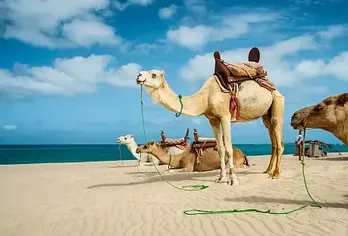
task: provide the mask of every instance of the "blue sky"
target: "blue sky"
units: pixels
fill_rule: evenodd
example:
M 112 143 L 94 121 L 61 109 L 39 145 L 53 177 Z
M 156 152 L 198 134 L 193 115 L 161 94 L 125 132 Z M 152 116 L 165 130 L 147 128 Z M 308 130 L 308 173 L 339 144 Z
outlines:
M 196 92 L 213 72 L 213 51 L 220 50 L 225 61 L 237 61 L 246 60 L 248 50 L 255 46 L 261 49 L 261 62 L 281 93 L 285 96 L 284 142 L 293 142 L 297 134 L 290 126 L 290 117 L 296 109 L 319 102 L 327 96 L 347 91 L 348 81 L 347 67 L 348 63 L 348 47 L 346 41 L 348 34 L 347 2 L 338 0 L 231 1 L 191 0 L 176 1 L 152 0 L 88 0 L 80 1 L 58 0 L 6 0 L 0 3 L 0 144 L 67 143 L 114 143 L 119 135 L 134 134 L 138 142 L 144 142 L 141 124 L 140 89 L 135 82 L 135 77 L 140 70 L 163 69 L 170 87 L 177 93 L 188 95 Z M 176 117 L 159 104 L 153 104 L 145 92 L 145 122 L 149 139 L 160 139 L 160 129 L 165 131 L 168 137 L 178 137 L 184 135 L 186 128 L 197 128 L 203 136 L 212 136 L 212 132 L 205 117 Z M 270 143 L 267 132 L 260 119 L 254 122 L 232 125 L 233 143 Z M 310 131 L 309 137 L 335 143 L 341 143 L 332 135 L 323 131 Z

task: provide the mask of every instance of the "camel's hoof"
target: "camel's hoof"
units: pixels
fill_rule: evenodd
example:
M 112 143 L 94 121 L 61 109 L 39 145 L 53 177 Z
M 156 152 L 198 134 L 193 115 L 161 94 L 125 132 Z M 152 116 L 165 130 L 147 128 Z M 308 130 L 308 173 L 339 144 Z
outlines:
M 228 185 L 234 186 L 235 187 L 239 185 L 239 181 L 238 180 L 234 180 L 233 182 L 233 180 L 229 180 Z
M 277 172 L 273 172 L 272 176 L 271 174 L 272 179 L 279 179 L 280 178 L 280 174 Z
M 266 174 L 272 174 L 271 170 L 267 170 L 262 173 Z
M 225 177 L 220 178 L 222 177 L 220 177 L 213 182 L 218 183 L 229 183 L 230 180 L 229 180 Z

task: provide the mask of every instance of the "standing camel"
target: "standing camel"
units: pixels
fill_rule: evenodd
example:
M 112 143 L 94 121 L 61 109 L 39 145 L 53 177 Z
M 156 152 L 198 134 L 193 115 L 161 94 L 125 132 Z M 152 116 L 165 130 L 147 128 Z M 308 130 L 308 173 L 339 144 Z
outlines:
M 348 145 L 348 93 L 342 93 L 325 98 L 324 100 L 317 104 L 303 108 L 294 112 L 291 118 L 291 125 L 294 129 L 303 130 L 305 126 L 307 128 L 321 129 L 331 133 L 346 145 Z
M 234 171 L 232 142 L 231 137 L 231 123 L 238 122 L 246 122 L 262 118 L 264 124 L 268 130 L 272 145 L 272 153 L 268 167 L 264 173 L 268 173 L 273 178 L 280 178 L 280 163 L 284 148 L 282 139 L 284 110 L 284 98 L 280 92 L 276 89 L 271 91 L 260 85 L 256 80 L 248 78 L 238 81 L 238 104 L 239 116 L 238 121 L 231 116 L 230 105 L 231 107 L 231 94 L 223 90 L 221 86 L 221 81 L 218 74 L 210 76 L 199 91 L 193 95 L 180 98 L 183 105 L 181 108 L 180 99 L 169 87 L 165 79 L 165 71 L 155 70 L 148 71 L 141 71 L 137 76 L 136 80 L 137 84 L 144 86 L 152 99 L 153 103 L 161 103 L 167 110 L 177 113 L 192 117 L 204 115 L 208 119 L 214 133 L 218 148 L 221 164 L 220 175 L 215 182 L 221 183 L 226 182 L 237 187 L 239 183 Z M 228 157 L 230 170 L 228 180 L 226 174 L 225 153 Z M 273 163 L 276 158 L 276 165 L 272 174 Z M 259 54 L 257 58 L 252 60 L 257 63 L 259 59 Z M 252 56 L 250 50 L 249 57 L 249 62 L 253 56 Z M 234 82 L 236 76 L 230 76 Z M 236 85 L 236 82 L 231 85 Z

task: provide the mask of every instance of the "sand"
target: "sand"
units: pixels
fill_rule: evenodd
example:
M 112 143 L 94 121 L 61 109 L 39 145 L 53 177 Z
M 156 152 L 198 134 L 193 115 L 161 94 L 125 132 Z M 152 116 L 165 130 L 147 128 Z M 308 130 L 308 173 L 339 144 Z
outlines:
M 237 175 L 240 182 L 238 188 L 212 182 L 217 177 L 218 171 L 199 173 L 164 173 L 165 179 L 177 186 L 192 184 L 207 184 L 209 188 L 201 191 L 191 192 L 178 190 L 165 183 L 152 166 L 140 167 L 140 173 L 133 167 L 120 168 L 121 164 L 117 162 L 78 163 L 0 166 L 0 236 L 49 236 L 60 235 L 64 236 L 75 235 L 87 236 L 112 235 L 157 235 L 162 236 L 177 235 L 235 235 L 239 236 L 248 235 L 286 235 L 341 236 L 348 235 L 348 154 L 344 153 L 341 157 L 337 158 L 331 154 L 328 158 L 306 159 L 306 171 L 310 192 L 323 208 L 306 208 L 290 215 L 273 215 L 253 213 L 241 213 L 235 214 L 186 216 L 182 211 L 194 208 L 208 210 L 222 210 L 238 208 L 254 208 L 277 211 L 290 210 L 305 204 L 310 204 L 310 200 L 305 190 L 301 174 L 300 163 L 297 158 L 290 155 L 283 156 L 281 178 L 277 180 L 268 179 L 262 172 L 267 166 L 270 157 L 249 157 L 252 167 L 238 170 Z M 125 165 L 131 165 L 136 162 L 124 161 Z M 158 168 L 163 172 L 165 166 Z

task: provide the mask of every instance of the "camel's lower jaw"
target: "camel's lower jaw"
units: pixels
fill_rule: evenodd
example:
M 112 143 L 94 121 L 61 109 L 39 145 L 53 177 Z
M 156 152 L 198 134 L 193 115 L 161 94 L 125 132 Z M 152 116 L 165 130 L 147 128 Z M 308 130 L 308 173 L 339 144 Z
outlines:
M 297 123 L 292 123 L 290 124 L 293 129 L 296 130 L 303 130 L 304 129 L 302 125 L 303 124 Z
M 142 81 L 137 79 L 136 82 L 138 85 L 143 85 L 145 81 Z

